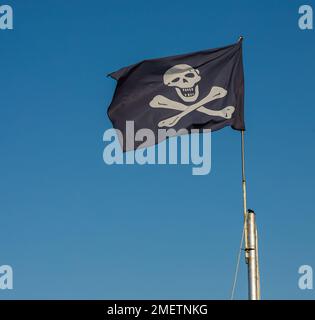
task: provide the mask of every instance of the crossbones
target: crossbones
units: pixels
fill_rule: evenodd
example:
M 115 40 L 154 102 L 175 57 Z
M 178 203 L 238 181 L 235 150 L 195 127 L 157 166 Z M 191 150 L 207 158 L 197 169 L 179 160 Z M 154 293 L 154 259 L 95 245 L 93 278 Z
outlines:
M 182 103 L 171 100 L 161 95 L 158 95 L 153 98 L 149 104 L 153 108 L 163 108 L 177 110 L 182 112 L 176 115 L 161 121 L 158 124 L 159 127 L 171 127 L 177 124 L 181 118 L 196 110 L 199 112 L 206 114 L 210 116 L 216 116 L 221 117 L 227 119 L 231 119 L 232 115 L 235 110 L 235 106 L 228 106 L 220 110 L 213 110 L 205 108 L 204 105 L 214 100 L 222 98 L 226 96 L 227 91 L 221 87 L 213 86 L 207 96 L 202 99 L 194 104 L 188 106 Z

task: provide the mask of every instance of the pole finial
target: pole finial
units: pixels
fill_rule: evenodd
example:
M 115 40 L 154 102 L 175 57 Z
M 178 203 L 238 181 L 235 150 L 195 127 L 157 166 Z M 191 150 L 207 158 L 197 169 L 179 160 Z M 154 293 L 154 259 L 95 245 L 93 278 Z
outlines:
M 242 42 L 244 38 L 243 36 L 240 36 L 238 40 L 238 42 Z

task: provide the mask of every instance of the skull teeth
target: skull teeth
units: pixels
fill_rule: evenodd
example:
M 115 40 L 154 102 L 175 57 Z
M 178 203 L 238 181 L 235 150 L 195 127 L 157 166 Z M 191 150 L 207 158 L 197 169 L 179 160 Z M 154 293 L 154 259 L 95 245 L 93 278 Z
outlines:
M 181 89 L 182 94 L 186 97 L 190 97 L 195 95 L 195 88 L 193 87 L 189 88 L 185 88 Z

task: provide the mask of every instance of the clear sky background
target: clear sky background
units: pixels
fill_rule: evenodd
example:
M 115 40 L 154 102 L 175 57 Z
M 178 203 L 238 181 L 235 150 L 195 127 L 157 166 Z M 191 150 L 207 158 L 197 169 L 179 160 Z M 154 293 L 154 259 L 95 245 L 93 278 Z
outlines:
M 7 1 L 14 9 L 14 31 L 0 31 L 0 213 L 1 217 L 0 246 L 0 264 L 10 264 L 14 271 L 14 290 L 0 290 L 0 299 L 22 298 L 99 299 L 227 299 L 230 295 L 242 227 L 242 213 L 240 133 L 228 127 L 212 135 L 212 172 L 206 176 L 191 176 L 191 166 L 108 166 L 103 161 L 103 132 L 111 126 L 106 114 L 115 86 L 115 81 L 105 77 L 107 73 L 141 60 L 223 46 L 236 42 L 240 35 L 244 36 L 244 60 L 246 88 L 246 151 L 248 190 L 248 206 L 256 211 L 259 228 L 262 297 L 266 299 L 315 299 L 315 291 L 301 291 L 298 287 L 298 267 L 304 264 L 315 266 L 315 223 L 314 200 L 315 183 L 314 118 L 315 31 L 301 31 L 298 27 L 298 9 L 305 1 L 226 1 L 136 1 L 79 1 L 47 0 Z M 236 299 L 247 299 L 246 268 L 242 257 Z

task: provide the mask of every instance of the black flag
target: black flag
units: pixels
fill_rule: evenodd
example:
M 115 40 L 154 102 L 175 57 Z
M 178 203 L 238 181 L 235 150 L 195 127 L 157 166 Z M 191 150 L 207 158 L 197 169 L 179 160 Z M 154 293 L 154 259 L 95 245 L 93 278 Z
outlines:
M 126 130 L 126 121 L 133 121 L 135 132 L 143 128 L 151 129 L 158 138 L 158 129 L 175 129 L 178 133 L 179 129 L 185 129 L 189 132 L 194 129 L 206 129 L 217 130 L 229 125 L 236 130 L 245 130 L 244 117 L 244 83 L 242 53 L 242 40 L 234 44 L 221 48 L 208 50 L 187 54 L 155 59 L 145 60 L 136 64 L 123 68 L 108 75 L 117 80 L 117 86 L 112 101 L 108 110 L 108 115 L 115 129 L 119 129 L 122 133 L 122 138 L 126 141 L 128 134 Z M 136 143 L 132 148 L 137 148 L 139 145 L 143 146 L 143 142 Z M 128 150 L 125 142 L 122 149 Z M 161 142 L 156 139 L 155 143 Z

